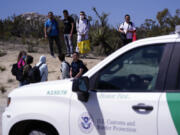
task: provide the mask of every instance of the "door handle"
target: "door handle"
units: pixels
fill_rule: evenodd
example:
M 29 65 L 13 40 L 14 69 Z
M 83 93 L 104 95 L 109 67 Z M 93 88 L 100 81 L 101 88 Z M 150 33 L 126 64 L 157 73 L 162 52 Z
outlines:
M 142 104 L 144 103 L 141 103 L 137 105 L 133 105 L 132 108 L 135 112 L 142 114 L 148 114 L 153 110 L 153 106 Z

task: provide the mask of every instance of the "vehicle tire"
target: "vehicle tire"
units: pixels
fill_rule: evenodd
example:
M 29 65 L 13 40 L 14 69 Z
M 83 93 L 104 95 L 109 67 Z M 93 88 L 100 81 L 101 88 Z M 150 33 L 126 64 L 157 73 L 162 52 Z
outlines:
M 40 129 L 33 129 L 26 134 L 28 135 L 53 135 L 53 133 L 49 131 L 47 130 L 49 129 L 44 130 Z
M 25 133 L 25 135 L 57 135 L 57 134 L 51 127 L 40 125 L 39 127 L 37 126 L 33 126 L 27 129 Z

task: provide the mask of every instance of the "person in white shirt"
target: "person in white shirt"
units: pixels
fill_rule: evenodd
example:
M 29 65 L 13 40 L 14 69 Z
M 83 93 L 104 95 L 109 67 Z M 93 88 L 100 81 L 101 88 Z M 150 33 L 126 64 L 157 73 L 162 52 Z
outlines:
M 126 14 L 128 15 L 125 15 L 125 22 L 121 24 L 119 28 L 119 32 L 121 33 L 121 38 L 124 46 L 125 45 L 129 43 L 132 42 L 133 38 L 133 33 L 137 31 L 136 30 L 134 23 L 133 24 L 130 20 L 130 15 Z
M 36 64 L 36 66 L 39 66 L 40 65 L 39 70 L 40 70 L 40 75 L 41 75 L 41 82 L 47 81 L 48 80 L 48 68 L 46 63 L 46 57 L 45 56 L 41 56 L 38 63 Z M 41 65 L 40 64 L 41 64 Z
M 90 25 L 89 20 L 87 19 L 84 11 L 81 11 L 80 14 L 80 19 L 76 22 L 77 36 L 77 43 L 83 41 L 84 40 L 88 40 L 88 36 Z M 76 52 L 80 52 L 79 51 L 78 45 L 76 48 Z

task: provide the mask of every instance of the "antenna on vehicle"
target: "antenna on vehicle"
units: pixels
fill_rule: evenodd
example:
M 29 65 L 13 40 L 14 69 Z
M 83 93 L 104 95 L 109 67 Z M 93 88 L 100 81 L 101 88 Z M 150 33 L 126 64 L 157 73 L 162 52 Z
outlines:
M 175 29 L 175 33 L 179 34 L 180 36 L 180 25 L 177 25 Z

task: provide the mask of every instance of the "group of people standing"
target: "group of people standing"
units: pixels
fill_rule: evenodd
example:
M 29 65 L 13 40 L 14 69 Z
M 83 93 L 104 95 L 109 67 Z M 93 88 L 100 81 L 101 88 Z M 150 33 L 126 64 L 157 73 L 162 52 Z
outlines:
M 51 56 L 55 58 L 55 56 L 53 48 L 53 42 L 55 41 L 58 51 L 59 54 L 58 57 L 61 63 L 61 67 L 60 70 L 62 74 L 62 79 L 71 78 L 78 78 L 82 76 L 88 70 L 85 64 L 79 58 L 79 49 L 77 45 L 75 51 L 73 49 L 73 44 L 72 40 L 73 38 L 73 34 L 77 34 L 77 43 L 86 40 L 88 40 L 88 35 L 90 27 L 90 25 L 89 21 L 86 17 L 86 15 L 84 11 L 80 11 L 80 18 L 79 18 L 76 23 L 74 20 L 69 14 L 67 10 L 64 10 L 63 13 L 64 17 L 63 21 L 64 25 L 64 39 L 66 46 L 66 55 L 62 53 L 60 40 L 59 37 L 59 27 L 58 23 L 54 17 L 53 12 L 49 12 L 48 15 L 48 19 L 45 23 L 44 34 L 45 32 L 45 38 L 48 38 L 50 51 Z M 19 85 L 22 86 L 30 83 L 47 81 L 48 79 L 48 68 L 46 62 L 46 58 L 45 56 L 41 56 L 38 63 L 33 68 L 31 65 L 33 62 L 33 58 L 31 55 L 27 55 L 26 51 L 21 51 L 18 56 L 18 58 L 17 63 L 13 65 L 12 70 L 12 74 L 16 76 L 16 79 L 20 82 Z M 120 32 L 121 38 L 123 45 L 125 45 L 133 41 L 136 30 L 135 25 L 130 20 L 130 15 L 126 14 L 128 15 L 125 15 L 125 22 L 121 24 L 118 31 Z M 65 60 L 65 56 L 68 57 L 72 57 L 72 63 L 70 64 Z M 39 74 L 36 72 L 39 71 Z
M 66 56 L 68 57 L 72 57 L 74 51 L 73 50 L 73 44 L 72 40 L 73 38 L 73 34 L 77 34 L 77 43 L 82 41 L 84 40 L 88 40 L 88 35 L 90 27 L 90 24 L 88 20 L 84 11 L 81 11 L 80 14 L 80 18 L 79 18 L 76 23 L 73 18 L 70 16 L 69 15 L 68 10 L 63 10 L 64 20 L 63 18 L 64 28 L 63 32 L 64 36 L 64 40 L 66 45 Z M 51 52 L 52 57 L 55 57 L 53 47 L 53 43 L 55 40 L 59 55 L 62 53 L 60 40 L 59 39 L 59 30 L 58 23 L 54 17 L 53 12 L 49 12 L 48 15 L 48 19 L 45 23 L 44 34 L 45 32 L 45 38 L 48 38 L 49 42 L 50 54 Z M 79 49 L 77 45 L 76 47 L 76 52 L 78 52 L 79 54 Z
M 69 15 L 68 10 L 63 10 L 64 20 L 63 18 L 64 28 L 63 32 L 64 36 L 64 41 L 66 45 L 66 56 L 68 57 L 72 57 L 73 51 L 74 53 L 73 48 L 74 48 L 72 40 L 74 34 L 77 34 L 77 44 L 80 42 L 86 40 L 88 40 L 88 34 L 90 29 L 90 25 L 89 20 L 88 20 L 84 11 L 81 11 L 80 14 L 79 19 L 75 22 L 73 18 Z M 55 40 L 59 55 L 62 53 L 60 40 L 59 39 L 59 30 L 58 23 L 54 17 L 53 12 L 49 12 L 48 15 L 48 19 L 45 23 L 44 34 L 45 32 L 45 38 L 48 38 L 49 42 L 50 54 L 51 52 L 52 57 L 55 57 L 53 47 L 53 43 Z M 135 40 L 136 40 L 136 29 L 134 23 L 130 21 L 130 15 L 126 14 L 125 17 L 125 22 L 123 22 L 120 26 L 118 30 L 120 33 L 120 35 L 123 45 L 125 45 Z M 79 50 L 78 45 L 77 45 L 75 51 L 79 53 Z

